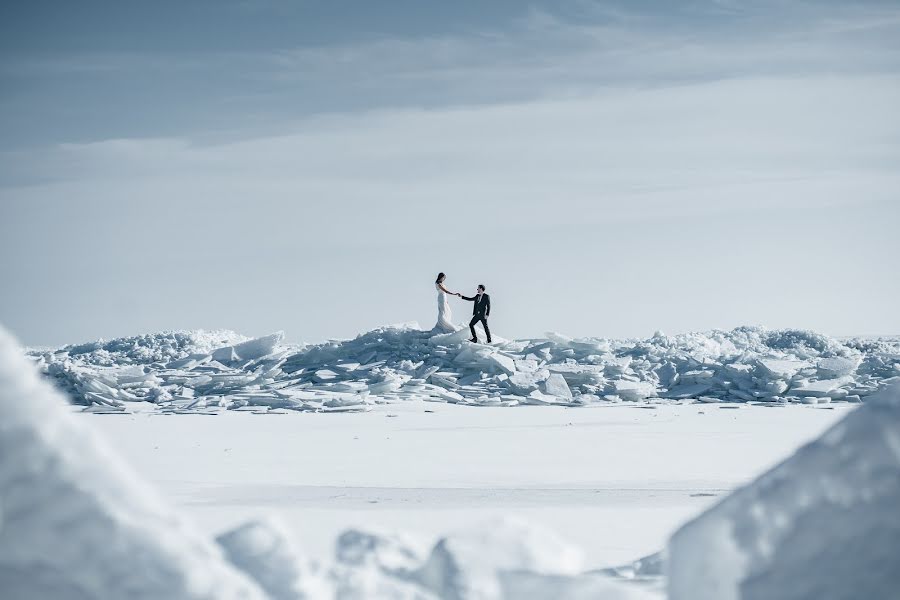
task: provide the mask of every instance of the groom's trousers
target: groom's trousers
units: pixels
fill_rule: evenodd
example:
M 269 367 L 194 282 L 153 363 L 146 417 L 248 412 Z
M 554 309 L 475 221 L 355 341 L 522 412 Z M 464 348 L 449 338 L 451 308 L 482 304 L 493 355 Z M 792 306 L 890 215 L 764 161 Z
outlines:
M 479 321 L 482 323 L 487 339 L 487 343 L 491 343 L 491 335 L 486 316 L 479 314 L 475 314 L 469 324 L 472 338 L 477 340 L 477 336 L 475 326 Z

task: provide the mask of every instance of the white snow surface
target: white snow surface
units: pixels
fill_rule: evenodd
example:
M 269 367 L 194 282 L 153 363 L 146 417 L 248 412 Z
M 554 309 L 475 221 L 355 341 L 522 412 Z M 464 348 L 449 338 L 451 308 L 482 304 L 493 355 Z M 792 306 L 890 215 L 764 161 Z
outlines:
M 111 599 L 250 599 L 266 597 L 258 587 L 227 565 L 214 545 L 178 518 L 156 493 L 140 482 L 118 456 L 65 409 L 65 401 L 23 360 L 21 350 L 0 327 L 0 524 L 0 594 L 6 600 L 57 598 L 66 600 Z
M 665 567 L 671 600 L 893 597 L 900 526 L 895 508 L 900 497 L 900 393 L 890 376 L 896 371 L 897 340 L 836 340 L 805 332 L 743 329 L 638 341 L 574 340 L 557 335 L 487 347 L 398 325 L 370 332 L 351 341 L 299 347 L 284 346 L 281 333 L 250 340 L 234 334 L 162 334 L 97 345 L 85 352 L 28 351 L 27 356 L 87 408 L 76 413 L 28 366 L 12 340 L 0 331 L 0 566 L 3 598 L 200 598 L 492 600 L 583 599 L 661 599 Z M 849 412 L 849 417 L 770 473 L 730 496 L 674 535 L 667 551 L 613 568 L 592 570 L 600 562 L 659 549 L 671 528 Z M 317 560 L 308 560 L 297 545 L 325 532 L 335 544 L 332 559 L 315 542 Z M 126 458 L 173 499 L 179 515 L 123 465 Z M 818 406 L 819 402 L 866 399 L 862 408 Z M 115 452 L 86 424 L 88 418 L 111 438 Z M 509 412 L 514 404 L 557 405 Z M 556 531 L 537 525 L 530 517 L 551 522 Z M 182 516 L 196 520 L 201 536 Z M 264 515 L 275 510 L 283 523 Z M 394 524 L 414 534 L 395 533 Z
M 669 600 L 818 600 L 853 600 L 861 598 L 900 598 L 900 388 L 900 377 L 816 440 L 800 449 L 791 457 L 680 529 L 669 542 Z
M 403 536 L 382 536 L 373 532 L 349 531 L 338 538 L 336 561 L 319 567 L 303 558 L 284 526 L 270 519 L 254 520 L 217 536 L 218 547 L 195 531 L 132 472 L 101 438 L 67 409 L 63 398 L 24 361 L 20 347 L 0 328 L 0 502 L 0 588 L 4 600 L 55 598 L 62 600 L 139 599 L 222 599 L 323 600 L 327 599 L 522 600 L 581 598 L 639 600 L 651 597 L 645 590 L 596 574 L 581 574 L 580 552 L 551 533 L 533 525 L 506 520 L 484 523 L 438 540 L 426 559 L 416 548 L 406 546 Z
M 882 380 L 900 374 L 900 338 L 840 340 L 804 330 L 771 330 L 755 327 L 668 336 L 658 333 L 646 340 L 574 339 L 553 333 L 542 339 L 498 341 L 491 345 L 469 343 L 465 331 L 438 335 L 412 324 L 381 327 L 350 340 L 298 346 L 284 344 L 281 332 L 252 340 L 230 332 L 188 332 L 164 333 L 27 352 L 75 403 L 90 406 L 95 410 L 126 410 L 129 402 L 149 401 L 165 412 L 200 412 L 223 408 L 261 411 L 288 410 L 327 412 L 366 411 L 373 405 L 412 399 L 482 406 L 510 406 L 528 404 L 580 406 L 605 402 L 657 402 L 693 400 L 734 403 L 824 403 L 843 400 L 858 402 L 879 389 Z

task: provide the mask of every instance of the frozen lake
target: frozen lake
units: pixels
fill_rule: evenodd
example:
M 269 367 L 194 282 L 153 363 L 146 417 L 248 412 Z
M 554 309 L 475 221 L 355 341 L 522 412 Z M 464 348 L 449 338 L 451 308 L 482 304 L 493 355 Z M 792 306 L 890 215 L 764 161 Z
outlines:
M 619 564 L 659 550 L 675 528 L 731 490 L 770 467 L 841 418 L 854 405 L 669 405 L 605 404 L 576 408 L 545 406 L 513 407 L 471 407 L 416 401 L 377 406 L 367 413 L 332 414 L 314 413 L 265 414 L 225 411 L 215 414 L 166 415 L 153 411 L 124 414 L 78 414 L 102 433 L 130 464 L 207 533 L 216 534 L 246 519 L 274 513 L 290 526 L 301 546 L 314 558 L 330 557 L 337 534 L 350 527 L 400 530 L 419 538 L 426 549 L 437 536 L 475 521 L 500 515 L 515 515 L 546 525 L 585 550 L 591 568 Z

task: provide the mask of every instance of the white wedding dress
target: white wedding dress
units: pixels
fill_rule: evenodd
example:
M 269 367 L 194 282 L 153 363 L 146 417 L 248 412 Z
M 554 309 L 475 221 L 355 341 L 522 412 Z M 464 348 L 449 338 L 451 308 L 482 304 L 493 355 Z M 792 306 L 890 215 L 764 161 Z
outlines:
M 452 321 L 452 313 L 448 299 L 447 293 L 443 291 L 438 283 L 434 283 L 438 293 L 437 299 L 438 305 L 438 315 L 437 322 L 433 330 L 440 333 L 452 333 L 457 330 Z

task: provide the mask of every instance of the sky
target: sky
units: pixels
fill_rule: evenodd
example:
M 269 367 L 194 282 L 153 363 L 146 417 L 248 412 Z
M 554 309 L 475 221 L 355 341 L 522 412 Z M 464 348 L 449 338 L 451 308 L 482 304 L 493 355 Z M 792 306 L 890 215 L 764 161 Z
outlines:
M 251 336 L 283 330 L 292 342 L 347 338 L 382 325 L 413 321 L 430 328 L 436 319 L 435 275 L 444 270 L 450 290 L 470 293 L 483 282 L 492 296 L 492 330 L 504 338 L 534 337 L 553 330 L 577 337 L 634 337 L 751 325 L 813 329 L 832 335 L 899 334 L 900 280 L 900 6 L 895 2 L 656 1 L 484 2 L 342 2 L 269 0 L 73 2 L 0 3 L 0 321 L 28 345 L 50 346 L 164 330 L 229 328 Z M 464 325 L 472 305 L 453 299 L 454 320 Z

